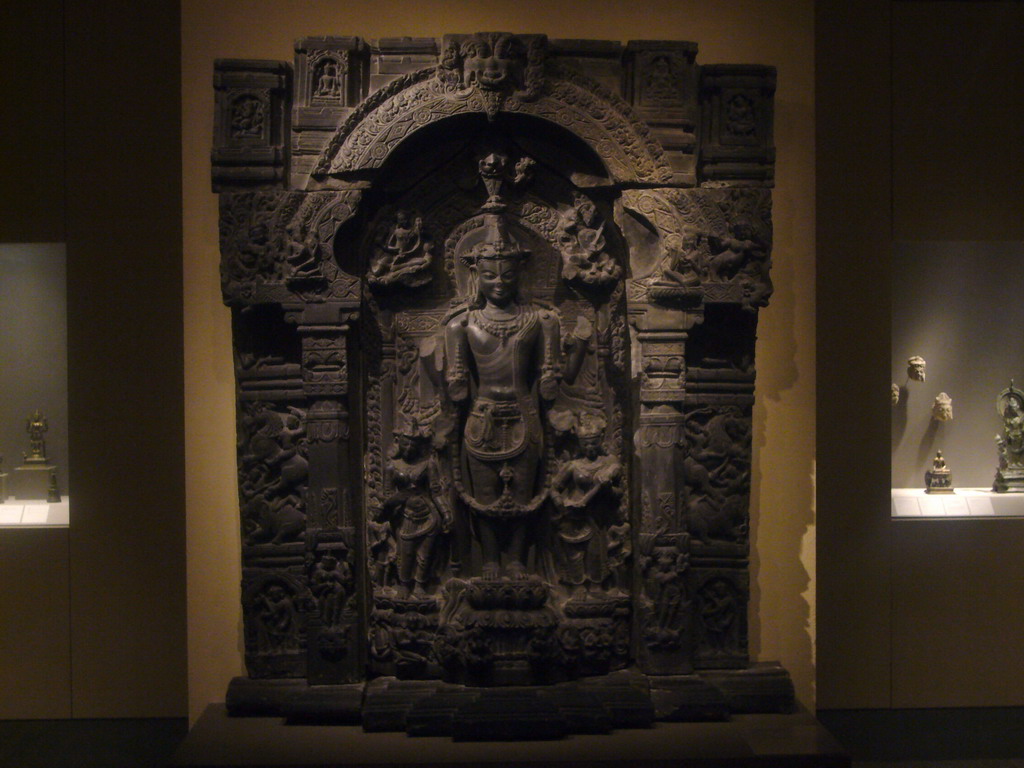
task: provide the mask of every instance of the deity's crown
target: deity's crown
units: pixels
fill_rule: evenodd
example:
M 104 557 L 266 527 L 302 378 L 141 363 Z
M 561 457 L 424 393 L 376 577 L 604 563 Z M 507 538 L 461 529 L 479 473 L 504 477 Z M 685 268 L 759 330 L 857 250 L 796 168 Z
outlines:
M 506 220 L 503 215 L 495 213 L 484 213 L 483 238 L 460 257 L 463 263 L 469 266 L 474 266 L 481 260 L 504 260 L 511 259 L 522 260 L 528 256 L 529 252 L 510 231 Z
M 402 436 L 413 439 L 419 439 L 428 436 L 429 425 L 421 424 L 420 420 L 415 416 L 410 416 L 403 418 L 400 415 L 395 426 L 393 432 L 396 437 Z

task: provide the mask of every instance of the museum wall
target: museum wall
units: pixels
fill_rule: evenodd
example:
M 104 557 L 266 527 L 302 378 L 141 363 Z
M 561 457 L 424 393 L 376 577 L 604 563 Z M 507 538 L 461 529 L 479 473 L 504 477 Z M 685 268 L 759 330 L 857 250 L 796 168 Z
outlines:
M 499 29 L 545 33 L 552 37 L 611 39 L 681 39 L 699 42 L 699 63 L 740 62 L 771 64 L 778 68 L 775 133 L 777 156 L 773 277 L 776 289 L 770 308 L 761 313 L 757 354 L 759 363 L 754 430 L 755 455 L 752 502 L 752 585 L 751 650 L 754 658 L 780 660 L 792 673 L 802 703 L 814 705 L 814 335 L 814 156 L 812 3 L 808 2 L 650 2 L 639 15 L 614 2 L 382 2 L 333 5 L 298 2 L 184 2 L 182 9 L 182 69 L 185 349 L 189 658 L 189 713 L 194 719 L 209 702 L 222 700 L 229 678 L 242 672 L 238 513 L 235 485 L 234 390 L 229 312 L 221 303 L 218 267 L 217 200 L 210 190 L 209 160 L 213 130 L 213 60 L 218 57 L 292 60 L 292 40 L 310 35 L 439 36 L 447 32 Z
M 181 284 L 180 100 L 177 2 L 160 2 L 128 7 L 122 3 L 66 1 L 16 4 L 1 26 L 5 108 L 0 112 L 5 151 L 0 154 L 0 238 L 5 242 L 67 242 L 68 446 L 74 502 L 69 529 L 0 529 L 0 608 L 4 629 L 0 636 L 0 718 L 183 716 L 186 700 Z M 30 312 L 56 314 L 59 310 L 39 304 Z
M 1012 127 L 1024 112 L 1016 38 L 1024 18 L 1020 3 L 868 2 L 854 6 L 829 0 L 816 6 L 818 162 L 817 345 L 823 351 L 817 367 L 818 599 L 818 708 L 1017 706 L 1024 704 L 1024 665 L 1020 664 L 1024 625 L 1019 612 L 1024 519 L 891 521 L 890 517 L 890 365 L 899 336 L 889 317 L 893 276 L 892 244 L 911 242 L 924 259 L 928 241 L 997 243 L 1024 240 L 1024 220 L 1020 215 L 1020 179 L 1024 173 L 1024 151 Z M 948 308 L 942 292 L 932 296 L 930 323 L 942 328 L 952 306 L 971 294 L 984 262 L 962 251 Z M 997 325 L 998 298 L 977 299 L 974 311 Z M 1009 348 L 999 365 L 1020 366 L 1020 357 Z M 928 290 L 907 300 L 925 304 Z M 984 407 L 994 409 L 995 390 Z M 947 367 L 928 376 L 949 375 Z M 994 450 L 979 448 L 994 461 Z

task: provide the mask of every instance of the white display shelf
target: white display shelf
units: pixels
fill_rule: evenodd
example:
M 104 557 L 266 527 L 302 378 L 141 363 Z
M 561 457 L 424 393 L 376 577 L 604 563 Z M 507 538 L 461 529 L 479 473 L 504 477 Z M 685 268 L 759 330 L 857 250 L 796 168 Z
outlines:
M 0 504 L 0 528 L 21 527 L 67 527 L 69 523 L 69 498 L 65 495 L 60 503 L 48 503 L 44 501 L 26 500 L 17 500 L 12 497 Z
M 928 494 L 923 489 L 893 488 L 891 492 L 891 514 L 894 519 L 913 519 L 999 517 L 1024 517 L 1024 493 L 996 493 L 986 488 L 957 488 L 953 494 Z

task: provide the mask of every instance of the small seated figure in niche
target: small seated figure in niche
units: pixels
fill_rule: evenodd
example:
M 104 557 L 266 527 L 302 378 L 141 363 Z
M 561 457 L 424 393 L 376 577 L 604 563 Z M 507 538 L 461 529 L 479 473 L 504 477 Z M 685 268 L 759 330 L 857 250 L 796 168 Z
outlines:
M 321 70 L 315 94 L 315 98 L 337 98 L 340 94 L 340 79 L 338 74 L 339 70 L 338 64 L 334 61 L 329 59 L 324 62 Z
M 339 559 L 331 554 L 325 554 L 316 566 L 311 579 L 311 591 L 318 601 L 323 624 L 328 627 L 338 626 L 352 583 L 352 571 L 347 561 Z
M 648 70 L 643 80 L 643 99 L 650 102 L 679 100 L 683 81 L 674 73 L 671 59 L 665 55 L 656 55 L 650 62 Z
M 560 555 L 560 580 L 579 594 L 600 586 L 609 576 L 608 549 L 604 529 L 597 521 L 613 517 L 619 523 L 619 500 L 623 494 L 621 463 L 605 451 L 603 443 L 606 420 L 602 415 L 583 412 L 575 429 L 578 445 L 578 456 L 565 462 L 552 480 L 551 496 L 556 512 L 553 518 Z
M 700 262 L 698 249 L 701 239 L 701 232 L 691 225 L 684 225 L 682 233 L 682 242 L 683 246 L 681 252 L 671 254 L 666 260 L 666 265 L 656 282 L 660 284 L 674 284 L 687 288 L 693 288 L 699 285 L 702 280 L 697 267 Z
M 451 523 L 450 515 L 444 513 L 445 507 L 439 507 L 432 495 L 432 484 L 438 472 L 425 448 L 430 439 L 429 430 L 421 427 L 415 419 L 411 419 L 395 430 L 395 441 L 388 467 L 394 491 L 384 504 L 381 513 L 382 518 L 389 521 L 395 534 L 397 549 L 398 580 L 401 594 L 421 598 L 426 596 L 428 584 L 433 580 L 436 567 L 436 546 L 439 537 L 449 532 Z
M 595 287 L 607 287 L 615 284 L 622 273 L 622 269 L 605 249 L 604 222 L 600 220 L 595 204 L 584 195 L 577 193 L 574 198 L 573 207 L 561 215 L 558 228 L 563 260 L 562 277 L 568 281 L 578 281 L 584 285 Z
M 919 356 L 913 356 L 907 359 L 907 374 L 909 380 L 921 382 L 925 382 L 926 378 L 926 363 L 925 359 Z
M 398 210 L 395 214 L 395 220 L 387 237 L 376 245 L 369 265 L 368 280 L 372 286 L 385 286 L 398 283 L 411 288 L 421 286 L 430 280 L 429 268 L 433 260 L 433 244 L 424 231 L 422 218 L 404 210 Z

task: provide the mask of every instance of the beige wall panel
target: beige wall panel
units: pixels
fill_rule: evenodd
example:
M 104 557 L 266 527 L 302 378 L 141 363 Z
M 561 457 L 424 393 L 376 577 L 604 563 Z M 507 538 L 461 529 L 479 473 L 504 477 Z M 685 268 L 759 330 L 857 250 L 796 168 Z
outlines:
M 1024 520 L 895 520 L 892 524 L 895 561 L 893 572 L 893 707 L 1024 706 L 1024 557 Z
M 758 346 L 758 405 L 755 411 L 755 472 L 752 505 L 754 553 L 751 649 L 757 657 L 782 661 L 793 674 L 800 700 L 813 707 L 814 567 L 813 461 L 814 451 L 814 201 L 813 4 L 806 0 L 768 3 L 752 0 L 722 2 L 665 0 L 643 3 L 643 11 L 609 0 L 430 2 L 355 2 L 342 5 L 252 0 L 185 1 L 182 10 L 182 62 L 185 278 L 186 418 L 189 620 L 189 710 L 194 719 L 210 701 L 222 700 L 229 677 L 242 673 L 239 594 L 240 573 L 235 472 L 233 393 L 229 315 L 219 296 L 216 196 L 211 193 L 209 160 L 213 127 L 212 61 L 217 57 L 292 60 L 292 40 L 309 35 L 357 35 L 368 38 L 499 29 L 545 33 L 553 37 L 609 39 L 681 39 L 699 42 L 701 63 L 736 62 L 773 64 L 778 67 L 775 139 L 778 151 L 778 182 L 775 194 L 774 300 L 761 317 Z
M 11 3 L 12 8 L 5 7 L 0 26 L 0 89 L 5 103 L 0 110 L 0 135 L 3 149 L 0 153 L 0 242 L 59 242 L 64 240 L 64 55 L 63 0 L 40 0 L 32 2 Z
M 897 2 L 893 4 L 893 189 L 894 239 L 957 240 L 1024 240 L 1024 184 L 1024 148 L 1020 122 L 1024 109 L 1024 68 L 1021 64 L 1021 33 L 1024 28 L 1024 4 L 1017 2 Z
M 0 671 L 0 719 L 66 718 L 71 716 L 70 637 L 68 619 L 69 594 L 68 551 L 68 529 L 25 528 L 0 530 Z
M 70 540 L 73 714 L 77 717 L 128 717 L 183 716 L 186 702 L 182 402 L 180 137 L 178 19 L 176 2 L 132 4 L 68 0 L 66 25 L 77 32 L 68 38 L 68 190 L 67 194 L 70 448 L 74 494 Z
M 818 346 L 817 491 L 818 527 L 818 708 L 866 708 L 890 706 L 890 635 L 888 515 L 889 461 L 889 257 L 890 230 L 889 3 L 882 0 L 854 4 L 832 0 L 817 5 L 817 29 L 818 203 L 817 342 Z

